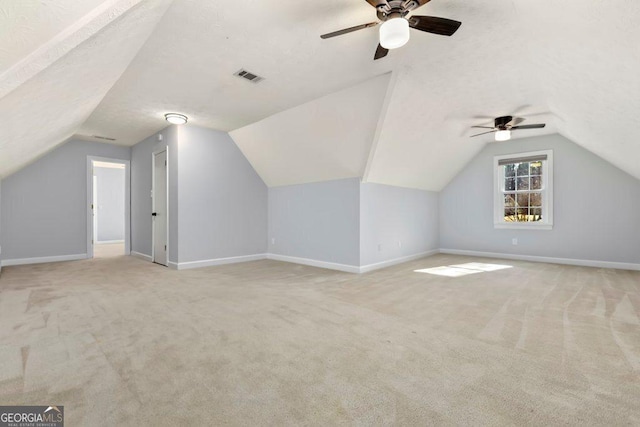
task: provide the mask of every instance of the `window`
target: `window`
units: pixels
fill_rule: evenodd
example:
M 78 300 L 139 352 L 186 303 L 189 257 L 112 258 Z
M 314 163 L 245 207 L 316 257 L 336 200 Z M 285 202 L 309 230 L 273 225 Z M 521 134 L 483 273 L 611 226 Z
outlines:
M 495 192 L 494 215 L 494 224 L 496 228 L 506 228 L 551 229 L 553 224 L 552 190 L 553 182 L 553 159 L 551 150 L 499 156 L 494 157 Z

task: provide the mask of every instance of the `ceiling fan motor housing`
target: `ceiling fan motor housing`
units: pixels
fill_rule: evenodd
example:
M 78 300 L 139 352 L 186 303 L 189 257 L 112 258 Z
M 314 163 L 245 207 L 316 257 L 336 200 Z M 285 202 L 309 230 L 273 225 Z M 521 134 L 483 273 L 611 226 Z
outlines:
M 389 1 L 379 1 L 376 6 L 378 19 L 384 22 L 385 21 L 394 18 L 405 17 L 411 10 L 417 6 L 412 4 L 405 4 L 405 0 L 391 0 Z M 409 9 L 409 5 L 414 6 Z
M 397 18 L 403 18 L 410 12 L 408 11 L 404 11 L 401 9 L 392 9 L 388 11 L 386 11 L 382 9 L 378 9 L 376 13 L 379 20 L 384 22 L 390 19 Z
M 513 116 L 503 116 L 495 119 L 494 122 L 495 128 L 499 129 L 500 130 L 508 130 L 508 124 L 513 120 Z
M 380 40 L 373 60 L 384 58 L 391 49 L 399 48 L 409 41 L 410 35 L 409 29 L 445 36 L 451 36 L 460 28 L 461 22 L 449 19 L 430 16 L 408 15 L 426 4 L 431 0 L 366 0 L 367 3 L 376 9 L 378 21 L 359 25 L 321 35 L 322 40 L 380 25 Z

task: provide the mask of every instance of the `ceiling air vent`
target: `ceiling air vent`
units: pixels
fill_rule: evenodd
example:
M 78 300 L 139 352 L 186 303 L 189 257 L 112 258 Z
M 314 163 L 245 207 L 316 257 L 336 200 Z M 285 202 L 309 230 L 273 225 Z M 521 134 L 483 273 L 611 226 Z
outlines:
M 114 141 L 117 139 L 113 138 L 112 138 L 104 136 L 96 135 L 92 135 L 92 137 L 103 140 Z
M 264 80 L 264 78 L 257 75 L 246 70 L 242 69 L 240 70 L 233 75 L 235 75 L 242 78 L 247 80 L 253 83 L 257 83 L 263 80 Z

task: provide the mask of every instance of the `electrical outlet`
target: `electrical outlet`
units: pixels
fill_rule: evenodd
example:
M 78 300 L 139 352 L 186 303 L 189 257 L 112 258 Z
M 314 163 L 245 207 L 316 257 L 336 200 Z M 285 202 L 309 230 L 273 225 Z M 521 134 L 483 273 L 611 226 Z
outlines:
M 381 244 L 378 244 L 378 251 L 381 251 Z
M 512 241 L 512 245 L 518 245 L 518 240 L 517 238 L 513 238 Z
M 398 247 L 401 248 L 402 246 L 402 242 L 400 241 L 398 241 Z
M 274 245 L 275 245 L 275 238 L 272 238 L 271 240 L 271 244 Z

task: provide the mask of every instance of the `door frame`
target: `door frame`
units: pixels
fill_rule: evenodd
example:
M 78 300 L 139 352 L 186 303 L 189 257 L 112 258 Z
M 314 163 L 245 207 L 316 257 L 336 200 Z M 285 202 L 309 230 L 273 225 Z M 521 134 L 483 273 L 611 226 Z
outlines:
M 93 215 L 92 203 L 93 203 L 93 161 L 106 162 L 120 164 L 124 164 L 125 170 L 125 255 L 130 255 L 131 251 L 131 202 L 130 191 L 131 187 L 130 182 L 130 162 L 129 160 L 92 156 L 87 156 L 87 198 L 86 202 L 87 212 L 87 258 L 91 259 L 94 255 L 94 240 Z
M 94 239 L 97 235 L 98 231 L 97 226 L 99 220 L 98 217 L 98 210 L 94 208 L 93 212 L 92 223 L 92 231 Z M 92 199 L 92 204 L 95 208 L 95 206 L 99 205 L 97 196 L 97 176 L 93 175 L 93 185 L 92 190 L 93 188 Z M 95 241 L 94 244 L 95 246 Z
M 169 145 L 159 148 L 153 151 L 151 157 L 151 213 L 154 213 L 155 203 L 155 156 L 163 152 L 166 152 L 166 210 L 166 238 L 167 252 L 166 250 L 167 267 L 170 263 L 169 257 L 170 249 L 169 222 L 170 224 L 169 204 Z M 155 219 L 151 215 L 151 261 L 155 263 Z

